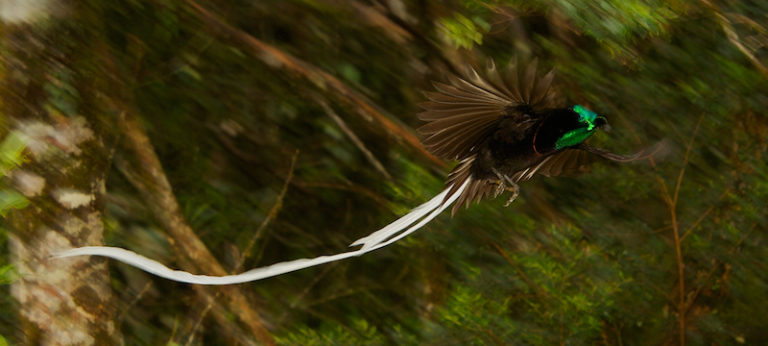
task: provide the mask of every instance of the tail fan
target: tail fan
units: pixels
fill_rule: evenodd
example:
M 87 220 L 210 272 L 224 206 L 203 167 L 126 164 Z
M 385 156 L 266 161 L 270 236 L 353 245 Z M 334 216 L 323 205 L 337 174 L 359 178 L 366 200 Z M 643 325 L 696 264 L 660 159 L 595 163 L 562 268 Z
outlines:
M 446 199 L 453 185 L 448 186 L 444 191 L 427 202 L 415 208 L 407 214 L 381 229 L 369 235 L 354 242 L 350 246 L 362 245 L 361 249 L 334 255 L 324 256 L 308 259 L 301 259 L 283 262 L 268 266 L 254 269 L 236 275 L 220 276 L 196 275 L 183 271 L 173 270 L 158 262 L 122 248 L 93 246 L 70 249 L 54 254 L 54 258 L 62 258 L 89 255 L 107 257 L 129 265 L 166 279 L 186 283 L 206 285 L 225 285 L 251 282 L 323 264 L 361 255 L 387 246 L 405 237 L 419 229 L 433 219 L 454 202 L 466 188 L 471 179 L 467 179 L 463 184 Z

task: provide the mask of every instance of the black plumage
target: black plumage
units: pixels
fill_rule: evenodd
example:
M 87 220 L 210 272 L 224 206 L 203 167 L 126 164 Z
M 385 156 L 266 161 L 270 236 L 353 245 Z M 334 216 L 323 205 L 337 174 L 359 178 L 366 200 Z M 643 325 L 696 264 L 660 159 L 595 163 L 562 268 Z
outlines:
M 447 183 L 449 190 L 446 200 L 457 192 L 461 194 L 453 207 L 453 214 L 463 205 L 468 206 L 471 202 L 498 195 L 507 189 L 513 192 L 510 202 L 517 196 L 517 183 L 531 178 L 536 174 L 555 176 L 578 169 L 584 164 L 589 152 L 614 161 L 630 161 L 649 156 L 649 151 L 642 151 L 630 156 L 623 156 L 585 145 L 582 141 L 597 129 L 607 124 L 605 118 L 580 106 L 566 107 L 552 85 L 555 74 L 554 69 L 541 76 L 537 70 L 537 62 L 533 61 L 523 68 L 515 62 L 502 71 L 491 62 L 481 75 L 476 68 L 467 67 L 462 76 L 448 76 L 448 83 L 434 83 L 436 91 L 426 93 L 428 100 L 420 105 L 424 110 L 418 117 L 428 123 L 419 129 L 427 149 L 440 158 L 460 161 L 450 174 Z M 466 181 L 467 187 L 459 191 Z

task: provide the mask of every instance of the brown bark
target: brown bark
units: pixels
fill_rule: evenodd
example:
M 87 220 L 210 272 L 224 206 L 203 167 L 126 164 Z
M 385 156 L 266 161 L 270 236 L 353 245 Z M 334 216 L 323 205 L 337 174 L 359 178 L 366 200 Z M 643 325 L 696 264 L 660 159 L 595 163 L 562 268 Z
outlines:
M 446 166 L 444 162 L 426 150 L 418 138 L 408 127 L 403 125 L 392 116 L 378 106 L 331 74 L 258 39 L 251 35 L 230 25 L 225 21 L 193 0 L 186 0 L 200 20 L 222 39 L 244 47 L 244 51 L 261 60 L 266 64 L 277 69 L 283 69 L 291 74 L 304 78 L 318 88 L 332 95 L 341 103 L 367 119 L 373 119 L 387 132 L 412 147 L 423 157 L 442 167 Z
M 183 256 L 181 263 L 185 270 L 196 271 L 210 275 L 222 276 L 229 274 L 210 252 L 203 242 L 187 223 L 152 145 L 143 129 L 132 116 L 127 115 L 119 122 L 121 130 L 126 137 L 126 143 L 136 157 L 140 168 L 134 169 L 140 176 L 136 179 L 131 179 L 131 183 L 138 189 L 142 196 L 152 208 L 154 215 L 168 233 L 177 252 Z M 265 327 L 261 317 L 254 308 L 254 304 L 237 285 L 214 288 L 195 285 L 194 289 L 200 296 L 212 301 L 217 297 L 215 290 L 222 292 L 225 299 L 222 303 L 239 319 L 259 342 L 266 344 L 274 344 L 271 334 Z M 231 323 L 219 308 L 213 314 L 219 323 L 223 325 Z
M 105 113 L 96 95 L 80 92 L 94 88 L 92 80 L 84 78 L 83 66 L 93 67 L 87 55 L 89 41 L 81 39 L 90 24 L 77 21 L 79 10 L 50 2 L 36 8 L 32 1 L 27 13 L 13 19 L 5 18 L 2 34 L 3 45 L 0 96 L 0 113 L 9 116 L 6 126 L 26 141 L 26 162 L 12 173 L 11 183 L 31 202 L 28 207 L 10 212 L 8 218 L 10 253 L 11 261 L 21 277 L 11 284 L 11 294 L 18 303 L 19 344 L 75 344 L 84 345 L 121 343 L 113 321 L 115 309 L 105 260 L 90 261 L 86 258 L 64 261 L 49 260 L 52 253 L 66 248 L 103 244 L 102 205 L 107 156 L 102 144 L 104 139 L 94 127 Z

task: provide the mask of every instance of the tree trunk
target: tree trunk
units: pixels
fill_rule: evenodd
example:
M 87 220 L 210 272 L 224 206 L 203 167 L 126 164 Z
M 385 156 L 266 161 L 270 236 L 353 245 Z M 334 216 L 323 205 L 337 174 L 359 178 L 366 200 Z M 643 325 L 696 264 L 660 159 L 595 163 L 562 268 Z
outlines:
M 100 23 L 88 20 L 100 17 L 93 15 L 94 7 L 61 2 L 36 0 L 23 2 L 0 1 L 3 45 L 0 97 L 0 112 L 9 118 L 4 125 L 26 142 L 26 162 L 11 174 L 10 183 L 30 201 L 29 207 L 8 213 L 10 258 L 20 277 L 11 285 L 11 294 L 18 303 L 18 341 L 23 344 L 111 344 L 120 342 L 113 319 L 115 308 L 105 261 L 82 258 L 71 260 L 57 260 L 49 258 L 54 251 L 79 246 L 103 244 L 102 216 L 105 174 L 108 166 L 108 156 L 103 143 L 113 143 L 103 135 L 110 132 L 99 128 L 109 113 L 108 98 L 101 94 L 105 86 L 96 84 L 108 81 L 96 58 Z

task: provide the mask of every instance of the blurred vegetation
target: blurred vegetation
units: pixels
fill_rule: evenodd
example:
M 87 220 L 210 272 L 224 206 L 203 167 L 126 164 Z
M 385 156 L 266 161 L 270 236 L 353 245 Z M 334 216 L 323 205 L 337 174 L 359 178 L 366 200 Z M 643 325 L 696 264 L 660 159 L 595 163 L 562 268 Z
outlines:
M 273 214 L 242 268 L 346 251 L 346 245 L 391 221 L 441 191 L 448 167 L 436 163 L 404 137 L 420 124 L 416 117 L 423 91 L 465 62 L 492 57 L 501 65 L 514 56 L 534 56 L 558 70 L 558 86 L 571 103 L 584 104 L 608 117 L 614 131 L 596 135 L 589 143 L 621 153 L 667 138 L 675 149 L 663 161 L 625 165 L 598 164 L 583 176 L 555 179 L 537 178 L 523 185 L 520 199 L 505 209 L 502 198 L 473 206 L 452 218 L 446 214 L 398 244 L 368 255 L 242 286 L 277 343 L 294 345 L 361 344 L 678 344 L 681 330 L 690 344 L 767 344 L 768 336 L 762 316 L 768 309 L 768 216 L 768 159 L 768 79 L 768 3 L 759 1 L 598 1 L 574 0 L 338 1 L 334 0 L 194 2 L 190 0 L 125 1 L 121 2 L 85 2 L 94 22 L 67 23 L 70 28 L 98 26 L 118 87 L 127 95 L 120 103 L 147 131 L 188 223 L 227 269 L 234 271 L 260 223 Z M 206 305 L 189 285 L 165 281 L 116 263 L 110 267 L 119 327 L 128 344 L 194 343 L 219 344 L 237 341 L 207 313 Z M 178 268 L 166 233 L 124 169 L 117 163 L 108 171 L 105 216 L 107 244 L 125 247 Z M 8 290 L 13 277 L 7 254 L 0 260 L 0 284 L 4 287 L 0 331 L 11 343 L 18 334 Z M 2 175 L 21 161 L 22 147 L 3 120 Z M 0 191 L 0 212 L 25 206 L 25 199 L 4 182 Z M 327 77 L 301 69 L 325 72 L 356 93 L 351 97 L 375 106 L 374 111 L 355 108 Z M 256 49 L 241 34 L 304 63 L 297 68 Z M 122 139 L 112 149 L 116 163 L 135 161 Z M 199 8 L 229 26 L 218 28 Z M 65 71 L 59 80 L 66 84 L 68 73 L 86 75 L 89 71 Z M 62 98 L 62 113 L 77 104 Z M 382 125 L 383 118 L 404 133 Z M 295 168 L 290 158 L 298 151 Z
M 4 138 L 0 144 L 0 216 L 4 219 L 10 210 L 25 208 L 30 203 L 23 195 L 10 186 L 7 181 L 9 174 L 23 162 L 23 156 L 24 144 L 17 134 L 13 133 L 5 133 Z M 10 297 L 7 293 L 9 285 L 17 278 L 13 265 L 11 265 L 6 250 L 0 253 L 0 284 L 4 289 L 3 297 L 0 301 L 0 319 L 4 328 L 0 332 L 0 346 L 4 346 L 8 343 L 3 336 L 10 332 L 10 324 L 5 325 L 11 321 L 13 314 Z M 8 237 L 7 230 L 4 224 L 0 224 L 0 246 L 4 249 L 8 249 L 7 239 Z

